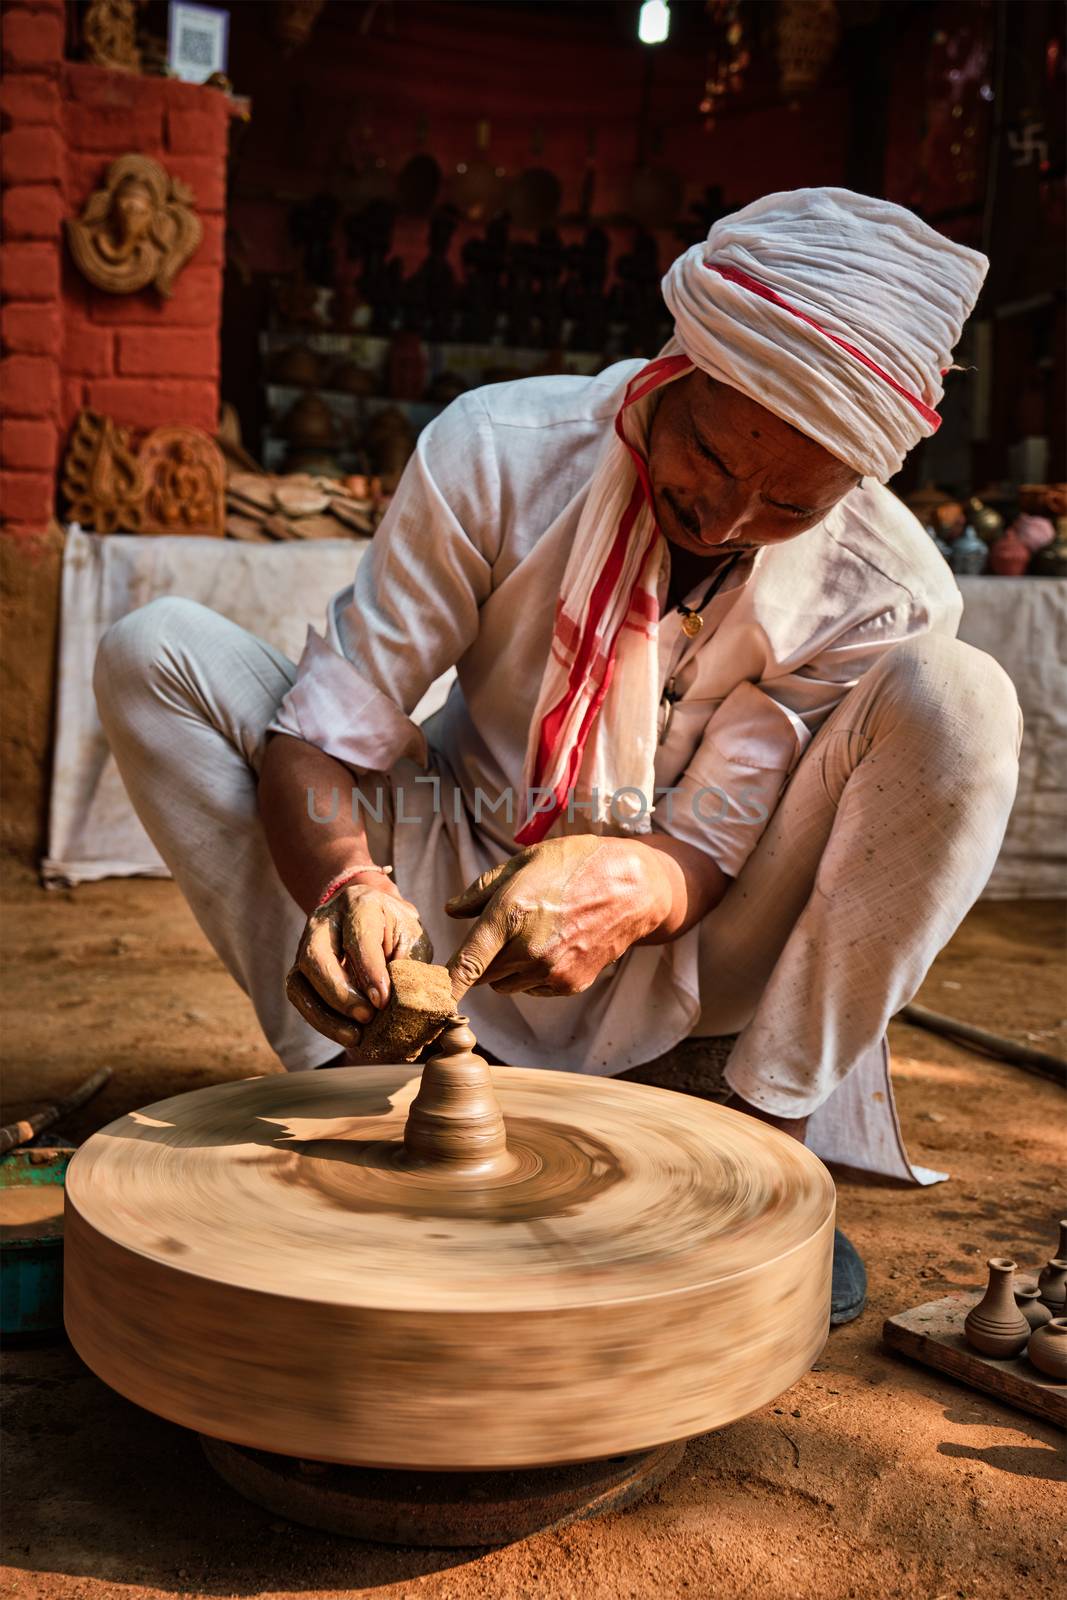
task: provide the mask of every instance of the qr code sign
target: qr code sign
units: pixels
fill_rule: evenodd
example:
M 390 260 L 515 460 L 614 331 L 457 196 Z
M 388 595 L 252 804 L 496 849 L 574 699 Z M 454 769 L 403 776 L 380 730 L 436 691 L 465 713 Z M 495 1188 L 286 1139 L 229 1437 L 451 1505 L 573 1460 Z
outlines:
M 179 44 L 181 56 L 187 64 L 208 68 L 212 67 L 214 56 L 214 33 L 210 30 L 185 23 L 181 29 Z

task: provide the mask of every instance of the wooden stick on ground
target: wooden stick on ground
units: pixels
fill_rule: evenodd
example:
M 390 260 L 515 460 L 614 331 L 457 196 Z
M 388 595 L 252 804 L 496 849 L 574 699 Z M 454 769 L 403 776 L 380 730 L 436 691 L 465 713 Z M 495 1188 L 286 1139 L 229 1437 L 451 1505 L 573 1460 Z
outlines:
M 1054 1055 L 1017 1042 L 975 1026 L 910 1003 L 898 1013 L 900 1019 L 932 1032 L 978 1048 L 998 1058 L 1067 1087 L 1067 1061 Z

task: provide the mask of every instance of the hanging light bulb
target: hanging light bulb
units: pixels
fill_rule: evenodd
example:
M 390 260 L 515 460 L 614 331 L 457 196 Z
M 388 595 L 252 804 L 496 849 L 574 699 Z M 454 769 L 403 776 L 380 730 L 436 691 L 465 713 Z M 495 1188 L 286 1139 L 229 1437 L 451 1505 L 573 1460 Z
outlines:
M 640 7 L 638 23 L 638 35 L 640 42 L 649 45 L 664 42 L 668 37 L 670 25 L 670 13 L 668 0 L 644 0 Z

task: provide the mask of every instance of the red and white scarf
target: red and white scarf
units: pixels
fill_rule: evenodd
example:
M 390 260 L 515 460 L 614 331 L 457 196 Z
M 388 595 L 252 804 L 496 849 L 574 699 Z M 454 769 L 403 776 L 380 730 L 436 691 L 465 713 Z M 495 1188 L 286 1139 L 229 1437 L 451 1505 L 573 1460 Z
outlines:
M 539 842 L 557 822 L 563 832 L 590 832 L 610 820 L 626 831 L 647 831 L 652 803 L 658 696 L 658 586 L 665 545 L 655 520 L 647 464 L 647 443 L 655 390 L 693 370 L 693 362 L 673 343 L 631 380 L 593 477 L 564 574 L 549 655 L 532 724 L 523 779 L 531 814 L 515 836 L 521 846 Z

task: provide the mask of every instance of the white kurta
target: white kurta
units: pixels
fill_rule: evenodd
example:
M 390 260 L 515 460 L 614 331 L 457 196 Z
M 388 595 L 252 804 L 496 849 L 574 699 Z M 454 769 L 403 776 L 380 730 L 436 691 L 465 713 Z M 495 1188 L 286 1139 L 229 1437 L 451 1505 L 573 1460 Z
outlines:
M 419 907 L 439 960 L 451 954 L 465 928 L 445 916 L 442 903 L 487 867 L 511 855 L 523 812 L 522 774 L 528 731 L 548 651 L 560 582 L 600 446 L 639 362 L 624 362 L 594 378 L 550 377 L 488 387 L 463 396 L 426 429 L 354 585 L 331 602 L 324 641 L 311 632 L 294 683 L 269 728 L 306 740 L 360 772 L 390 772 L 404 786 L 391 844 L 397 883 Z M 690 641 L 672 610 L 660 622 L 660 683 L 678 695 L 657 759 L 656 826 L 705 850 L 731 878 L 740 873 L 797 762 L 819 727 L 852 687 L 891 647 L 931 631 L 954 635 L 962 603 L 949 571 L 918 522 L 886 488 L 865 481 L 818 526 L 786 543 L 743 558 L 704 612 L 704 628 Z M 483 1042 L 508 1062 L 604 1073 L 646 1062 L 690 1033 L 707 1007 L 698 977 L 698 927 L 669 945 L 631 949 L 582 996 L 550 1000 L 473 990 L 465 1003 Z M 453 664 L 458 676 L 444 708 L 419 729 L 408 716 L 432 681 Z M 686 598 L 698 605 L 706 584 Z

